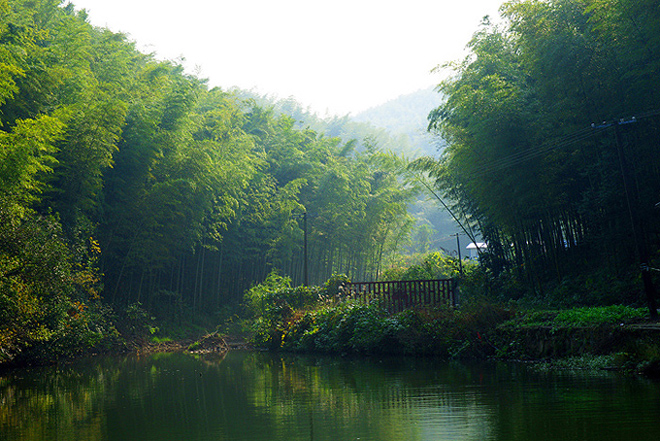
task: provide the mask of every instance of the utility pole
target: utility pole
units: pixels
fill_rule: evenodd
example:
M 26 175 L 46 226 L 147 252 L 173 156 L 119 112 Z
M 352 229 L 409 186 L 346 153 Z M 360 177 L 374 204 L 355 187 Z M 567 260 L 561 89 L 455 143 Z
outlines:
M 617 150 L 623 183 L 634 242 L 641 269 L 641 275 L 646 296 L 647 305 L 650 315 L 651 321 L 658 321 L 658 316 L 656 298 L 657 294 L 652 279 L 650 272 L 649 259 L 650 256 L 645 238 L 639 218 L 637 207 L 633 208 L 633 201 L 631 197 L 629 186 L 630 180 L 629 172 L 624 153 L 623 147 L 623 143 L 620 131 L 620 125 L 624 124 L 635 123 L 637 119 L 633 118 L 628 121 L 622 119 L 614 123 L 615 135 Z M 636 203 L 639 198 L 634 198 Z
M 457 242 L 457 246 L 459 265 L 459 273 L 462 277 L 463 273 L 462 263 L 461 250 L 459 237 L 460 233 L 457 233 L 455 234 Z
M 304 286 L 309 286 L 308 263 L 308 240 L 307 217 L 307 213 L 306 210 L 303 214 L 304 241 L 303 260 L 304 258 L 303 267 L 303 280 Z

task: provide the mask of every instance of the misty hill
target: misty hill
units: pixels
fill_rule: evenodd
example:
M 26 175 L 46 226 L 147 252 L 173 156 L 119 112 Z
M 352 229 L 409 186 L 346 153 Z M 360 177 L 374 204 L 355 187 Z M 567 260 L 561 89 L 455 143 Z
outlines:
M 340 138 L 345 142 L 356 141 L 356 151 L 362 151 L 368 144 L 383 151 L 390 151 L 410 157 L 419 156 L 423 150 L 419 145 L 413 145 L 414 135 L 396 129 L 393 124 L 393 130 L 365 120 L 359 121 L 349 114 L 342 116 L 328 116 L 322 117 L 300 103 L 293 97 L 282 99 L 268 95 L 262 95 L 249 90 L 235 88 L 231 90 L 234 95 L 242 99 L 253 101 L 263 107 L 272 108 L 276 113 L 290 116 L 295 122 L 296 127 L 300 129 L 309 128 L 316 132 L 327 136 Z
M 405 134 L 416 156 L 424 155 L 437 156 L 443 144 L 436 136 L 430 135 L 427 131 L 428 122 L 427 117 L 430 112 L 441 104 L 441 95 L 430 87 L 410 94 L 402 95 L 381 105 L 370 108 L 352 117 L 353 121 L 367 123 L 375 127 L 386 129 L 394 138 Z
M 390 151 L 410 157 L 428 156 L 437 156 L 445 144 L 438 137 L 427 133 L 427 117 L 430 112 L 441 104 L 441 96 L 431 87 L 409 94 L 403 95 L 354 115 L 322 117 L 302 105 L 292 97 L 283 99 L 267 95 L 260 95 L 252 91 L 237 89 L 231 90 L 234 94 L 244 99 L 254 100 L 260 105 L 273 108 L 276 112 L 286 114 L 292 117 L 299 128 L 308 127 L 317 132 L 333 137 L 341 137 L 345 142 L 355 139 L 360 147 L 367 140 L 385 151 Z
M 401 150 L 393 150 L 399 153 L 409 154 L 413 157 L 426 155 L 437 157 L 445 144 L 438 136 L 427 133 L 428 122 L 427 117 L 430 112 L 441 104 L 441 96 L 431 88 L 426 88 L 410 94 L 400 96 L 381 105 L 369 109 L 353 117 L 356 122 L 369 124 L 370 126 L 384 129 L 393 137 L 404 140 L 410 146 L 408 152 Z M 413 253 L 422 253 L 441 249 L 451 253 L 456 253 L 456 238 L 451 236 L 458 231 L 456 224 L 438 202 L 427 194 L 420 194 L 419 199 L 409 207 L 409 212 L 416 218 L 416 225 L 415 232 L 408 250 Z

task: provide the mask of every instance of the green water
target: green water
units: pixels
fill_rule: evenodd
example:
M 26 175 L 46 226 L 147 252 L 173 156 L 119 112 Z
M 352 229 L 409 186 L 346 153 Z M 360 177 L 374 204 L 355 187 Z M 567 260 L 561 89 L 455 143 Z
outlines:
M 504 440 L 535 441 L 586 440 L 657 441 L 660 437 L 660 384 L 639 378 L 626 378 L 613 373 L 540 372 L 520 364 L 462 364 L 420 359 L 306 357 L 247 352 L 232 352 L 223 358 L 197 358 L 182 354 L 163 354 L 93 359 L 67 366 L 0 373 L 0 440 L 61 441 L 265 440 L 435 440 Z

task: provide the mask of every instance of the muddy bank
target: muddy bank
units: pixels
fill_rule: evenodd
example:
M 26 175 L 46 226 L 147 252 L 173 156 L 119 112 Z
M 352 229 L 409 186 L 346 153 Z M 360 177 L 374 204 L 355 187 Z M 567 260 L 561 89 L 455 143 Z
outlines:
M 617 354 L 626 355 L 632 359 L 647 360 L 660 359 L 660 324 L 649 324 L 585 326 L 581 327 L 557 327 L 547 326 L 527 327 L 501 326 L 496 329 L 493 335 L 493 344 L 497 349 L 497 354 L 502 357 L 541 360 L 586 355 L 606 355 Z
M 178 340 L 162 341 L 155 342 L 150 340 L 142 339 L 134 339 L 126 344 L 126 352 L 150 353 L 163 352 L 187 352 L 199 354 L 212 353 L 222 353 L 231 350 L 249 350 L 253 348 L 247 335 L 223 335 L 215 333 L 211 333 L 197 338 L 191 338 Z
M 196 338 L 189 338 L 174 340 L 155 341 L 146 337 L 133 335 L 120 343 L 107 348 L 92 348 L 77 351 L 72 355 L 55 359 L 41 358 L 18 357 L 0 364 L 0 370 L 10 370 L 63 363 L 68 363 L 80 358 L 91 357 L 103 355 L 117 355 L 133 353 L 139 354 L 165 352 L 187 352 L 197 354 L 221 354 L 231 350 L 249 350 L 253 348 L 247 335 L 236 335 L 226 336 L 212 333 Z

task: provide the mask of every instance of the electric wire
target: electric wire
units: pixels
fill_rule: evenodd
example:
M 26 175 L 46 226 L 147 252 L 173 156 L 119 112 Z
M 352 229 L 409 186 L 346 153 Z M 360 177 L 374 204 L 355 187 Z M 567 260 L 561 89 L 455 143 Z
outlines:
M 536 147 L 508 155 L 478 167 L 469 174 L 473 178 L 478 178 L 496 171 L 515 166 L 531 159 L 551 152 L 551 151 L 566 147 L 586 140 L 598 134 L 607 130 L 615 124 L 624 124 L 636 122 L 641 119 L 651 117 L 660 114 L 660 109 L 654 109 L 637 115 L 629 119 L 621 119 L 611 122 L 604 122 L 598 125 L 593 124 L 550 141 L 542 144 Z
M 504 157 L 477 168 L 471 174 L 472 177 L 481 177 L 492 172 L 511 167 L 527 161 L 533 158 L 550 152 L 559 148 L 562 148 L 585 140 L 594 136 L 596 132 L 591 128 L 579 130 L 554 141 L 549 143 L 545 143 L 533 148 L 529 149 L 510 155 Z M 606 129 L 595 129 L 601 131 Z

